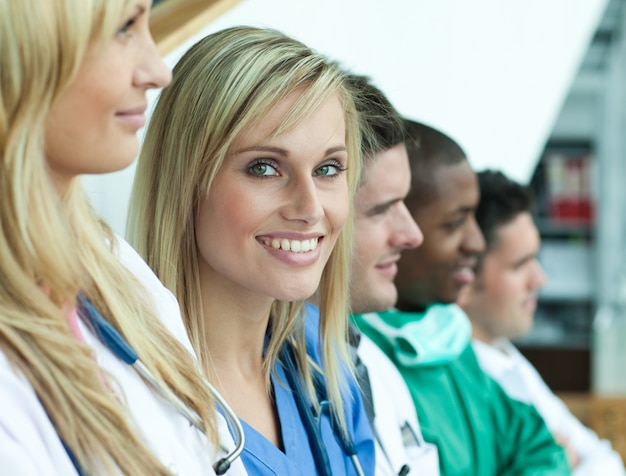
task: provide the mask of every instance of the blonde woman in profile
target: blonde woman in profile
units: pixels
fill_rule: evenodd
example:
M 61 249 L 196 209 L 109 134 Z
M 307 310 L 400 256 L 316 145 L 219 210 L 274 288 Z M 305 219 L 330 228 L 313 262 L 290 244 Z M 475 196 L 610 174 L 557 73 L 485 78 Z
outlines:
M 131 240 L 166 286 L 177 295 L 193 345 L 207 373 L 242 420 L 247 440 L 242 461 L 251 475 L 373 474 L 373 440 L 360 397 L 347 363 L 347 291 L 351 236 L 350 205 L 360 170 L 358 118 L 343 75 L 323 57 L 293 39 L 273 30 L 238 27 L 211 34 L 192 47 L 175 66 L 173 84 L 162 93 L 151 119 L 136 172 L 128 224 Z M 317 291 L 318 310 L 303 303 Z
M 0 0 L 0 194 L 0 475 L 207 475 L 220 455 L 218 440 L 233 445 L 229 433 L 218 434 L 219 425 L 225 426 L 190 351 L 177 303 L 134 251 L 95 216 L 80 185 L 79 175 L 116 171 L 132 163 L 138 151 L 137 131 L 143 124 L 147 89 L 167 86 L 172 76 L 161 60 L 148 30 L 149 0 Z M 232 474 L 246 474 L 240 462 L 233 465 Z M 120 339 L 121 348 L 107 347 L 111 339 Z M 189 416 L 199 428 L 189 425 Z

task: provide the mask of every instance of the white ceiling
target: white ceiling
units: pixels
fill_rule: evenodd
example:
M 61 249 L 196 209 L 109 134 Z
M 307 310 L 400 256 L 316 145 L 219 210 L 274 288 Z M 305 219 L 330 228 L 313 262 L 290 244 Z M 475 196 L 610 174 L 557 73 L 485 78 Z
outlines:
M 240 24 L 273 27 L 301 40 L 358 73 L 369 75 L 404 115 L 432 124 L 453 136 L 465 149 L 474 168 L 500 168 L 515 179 L 526 182 L 530 179 L 537 160 L 552 129 L 571 84 L 606 8 L 608 0 L 527 0 L 523 1 L 479 0 L 244 0 L 166 58 L 172 66 L 187 48 L 201 37 L 224 27 Z M 132 167 L 126 171 L 105 177 L 88 178 L 86 184 L 97 208 L 116 230 L 123 231 L 126 205 L 134 171 Z

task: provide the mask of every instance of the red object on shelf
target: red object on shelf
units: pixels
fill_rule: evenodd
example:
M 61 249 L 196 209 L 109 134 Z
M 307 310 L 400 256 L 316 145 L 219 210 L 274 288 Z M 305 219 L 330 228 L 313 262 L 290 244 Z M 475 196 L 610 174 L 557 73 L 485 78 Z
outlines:
M 548 215 L 551 221 L 558 225 L 569 225 L 588 226 L 592 225 L 595 217 L 595 209 L 591 191 L 591 158 L 589 154 L 579 157 L 573 157 L 560 154 L 551 154 L 547 163 L 548 202 Z
M 549 200 L 549 218 L 556 223 L 561 224 L 592 225 L 594 218 L 594 209 L 591 200 L 579 198 L 554 198 Z

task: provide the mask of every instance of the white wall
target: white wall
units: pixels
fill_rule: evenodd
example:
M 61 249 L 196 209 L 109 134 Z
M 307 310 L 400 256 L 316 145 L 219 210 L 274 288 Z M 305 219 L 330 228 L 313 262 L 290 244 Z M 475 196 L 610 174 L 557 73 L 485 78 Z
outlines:
M 335 0 L 245 0 L 165 59 L 172 66 L 187 48 L 204 35 L 228 26 L 243 24 L 277 28 L 339 61 L 354 72 L 369 75 L 405 116 L 426 122 L 447 132 L 464 147 L 474 168 L 497 167 L 520 181 L 528 181 L 579 65 L 606 5 L 608 0 Z M 87 178 L 86 183 L 98 209 L 117 231 L 123 230 L 127 200 L 134 168 L 105 177 Z

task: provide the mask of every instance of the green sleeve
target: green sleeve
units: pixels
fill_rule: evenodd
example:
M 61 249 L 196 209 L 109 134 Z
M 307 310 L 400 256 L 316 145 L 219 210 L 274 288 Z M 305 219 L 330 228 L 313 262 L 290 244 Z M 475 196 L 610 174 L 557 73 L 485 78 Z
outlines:
M 501 467 L 497 473 L 501 476 L 521 476 L 540 475 L 545 476 L 570 475 L 571 471 L 563 448 L 557 444 L 542 418 L 533 406 L 511 399 L 497 383 L 489 377 L 485 375 L 491 388 L 492 398 L 495 404 L 493 408 L 494 427 L 497 440 L 502 443 L 496 446 L 499 456 Z

